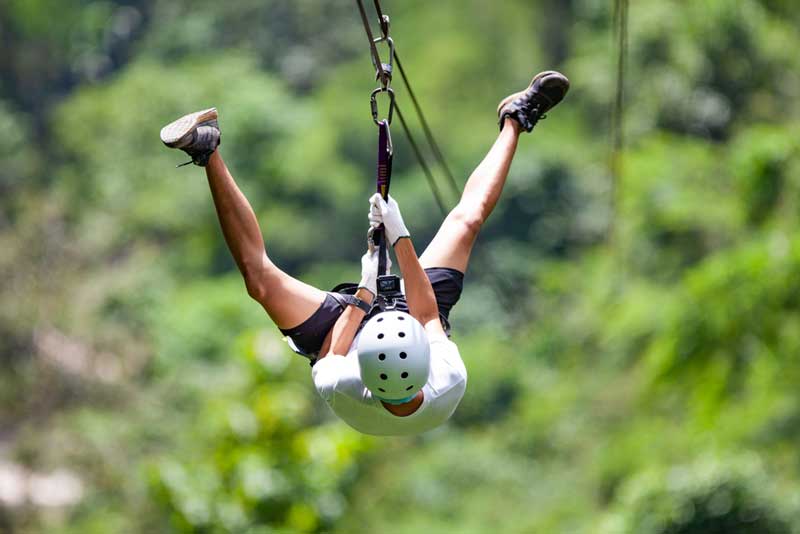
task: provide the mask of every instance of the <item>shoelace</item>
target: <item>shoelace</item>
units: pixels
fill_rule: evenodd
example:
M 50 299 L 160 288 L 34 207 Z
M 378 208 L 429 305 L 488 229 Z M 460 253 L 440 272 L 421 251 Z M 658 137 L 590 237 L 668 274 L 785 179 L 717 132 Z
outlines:
M 190 146 L 193 146 L 207 144 L 213 140 L 214 134 L 213 132 L 207 124 L 201 124 L 196 129 Z M 197 162 L 198 157 L 203 158 L 207 154 L 204 152 L 199 150 L 196 152 L 184 149 L 193 159 L 181 164 L 175 166 L 178 168 Z
M 525 110 L 527 117 L 533 117 L 535 112 L 537 119 L 537 121 L 541 119 L 545 118 L 545 115 L 539 112 L 541 106 L 538 103 L 532 106 L 525 106 Z
M 530 95 L 523 104 L 527 116 L 530 117 L 535 112 L 537 113 L 538 117 L 534 123 L 547 118 L 546 113 L 540 113 L 539 110 L 544 103 L 535 101 L 534 95 Z M 535 97 L 537 97 L 546 100 L 549 107 L 553 107 L 554 104 L 552 99 L 542 91 L 536 93 Z
M 545 119 L 546 115 L 539 112 L 541 107 L 540 103 L 535 103 L 530 100 L 522 104 L 521 109 L 526 124 L 523 124 L 528 132 L 541 120 Z

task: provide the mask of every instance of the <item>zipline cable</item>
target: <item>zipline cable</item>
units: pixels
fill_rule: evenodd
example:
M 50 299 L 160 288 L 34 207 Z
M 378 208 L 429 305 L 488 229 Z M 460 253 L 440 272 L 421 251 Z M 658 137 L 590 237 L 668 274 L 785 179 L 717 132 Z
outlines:
M 415 94 L 411 87 L 399 56 L 395 50 L 395 58 L 404 83 L 414 107 L 419 120 L 424 132 L 429 145 L 434 156 L 448 179 L 448 184 L 456 199 L 460 197 L 461 191 L 438 145 L 419 104 Z
M 399 105 L 395 103 L 395 110 L 399 118 L 405 134 L 414 153 L 426 177 L 430 189 L 443 216 L 447 215 L 448 211 L 442 198 L 441 193 L 436 183 L 429 167 L 422 155 L 420 150 L 408 127 Z
M 385 87 L 388 84 L 384 83 L 386 73 L 383 68 L 383 67 L 375 42 L 362 0 L 356 0 L 364 27 L 366 33 L 368 38 L 372 60 L 377 72 L 376 78 L 381 80 Z M 382 25 L 382 32 L 383 30 L 383 23 Z
M 397 52 L 393 50 L 393 57 L 397 62 L 405 86 L 409 95 L 431 151 L 448 180 L 448 184 L 456 199 L 460 198 L 461 191 L 455 179 L 431 130 L 405 72 Z M 401 120 L 405 133 L 414 151 L 420 165 L 426 172 L 426 177 L 440 209 L 444 206 L 440 192 L 426 162 L 422 159 L 418 144 L 411 138 L 410 131 L 402 117 Z M 373 57 L 373 64 L 382 65 L 375 46 L 375 40 L 370 28 L 362 0 L 357 0 L 362 19 L 370 44 Z M 388 39 L 389 23 L 389 17 L 385 15 L 380 4 L 380 0 L 373 0 L 374 7 L 379 21 L 383 40 Z M 384 75 L 382 70 L 378 71 L 379 78 Z
M 615 97 L 612 110 L 611 125 L 611 141 L 610 172 L 611 176 L 609 238 L 614 239 L 617 215 L 620 175 L 622 171 L 621 156 L 624 145 L 624 111 L 625 83 L 628 49 L 628 0 L 614 0 L 613 26 L 615 34 L 616 56 L 616 80 Z

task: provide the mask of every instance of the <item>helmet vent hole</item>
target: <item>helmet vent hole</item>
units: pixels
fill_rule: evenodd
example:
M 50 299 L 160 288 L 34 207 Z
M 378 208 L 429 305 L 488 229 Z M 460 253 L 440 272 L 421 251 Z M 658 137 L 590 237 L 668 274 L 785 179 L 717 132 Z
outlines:
M 384 338 L 384 334 L 383 333 L 379 333 L 377 336 L 378 339 L 382 339 Z
M 407 391 L 411 390 L 414 386 L 412 384 L 410 387 L 409 385 L 406 389 L 406 391 Z
M 376 320 L 376 322 L 382 322 L 384 318 L 382 317 L 378 317 Z
M 401 359 L 406 359 L 407 357 L 407 353 L 405 352 L 400 352 L 399 355 Z
M 399 332 L 398 336 L 402 338 L 405 337 L 405 333 L 403 332 Z
M 387 380 L 387 375 L 382 373 L 381 375 L 380 373 L 380 378 L 383 380 Z
M 398 320 L 405 320 L 405 317 L 403 316 L 398 316 L 398 318 L 397 316 Z
M 385 390 L 382 388 L 378 388 L 379 390 L 380 391 L 384 393 L 385 393 Z
M 382 361 L 386 359 L 386 355 L 383 353 L 382 353 L 378 355 L 378 359 Z
M 401 378 L 406 379 L 408 377 L 408 373 L 407 372 L 403 372 L 401 375 Z

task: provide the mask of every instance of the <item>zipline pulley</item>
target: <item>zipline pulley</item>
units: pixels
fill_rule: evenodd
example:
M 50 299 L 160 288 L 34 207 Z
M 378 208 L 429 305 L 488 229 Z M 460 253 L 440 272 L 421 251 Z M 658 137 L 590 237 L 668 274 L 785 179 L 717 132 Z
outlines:
M 389 16 L 381 13 L 380 20 L 380 26 L 383 38 L 388 39 L 389 34 L 390 22 Z M 376 4 L 376 8 L 380 8 L 379 4 Z
M 387 89 L 391 83 L 393 73 L 394 51 L 394 43 L 392 38 L 387 36 L 383 36 L 374 39 L 374 43 L 378 44 L 381 42 L 386 42 L 389 50 L 388 63 L 381 62 L 381 68 L 378 68 L 377 64 L 374 65 L 376 69 L 376 81 L 380 82 L 382 88 Z

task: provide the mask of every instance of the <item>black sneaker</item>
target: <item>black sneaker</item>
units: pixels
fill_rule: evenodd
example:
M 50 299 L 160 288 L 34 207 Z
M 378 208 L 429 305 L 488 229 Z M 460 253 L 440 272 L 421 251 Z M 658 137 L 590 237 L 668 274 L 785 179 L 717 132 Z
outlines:
M 527 132 L 531 131 L 539 120 L 545 118 L 545 113 L 554 107 L 563 99 L 569 88 L 569 80 L 563 75 L 555 71 L 546 71 L 535 75 L 528 88 L 523 91 L 510 95 L 500 102 L 498 109 L 499 125 L 502 130 L 506 116 L 516 120 Z
M 216 149 L 220 143 L 221 136 L 217 120 L 218 116 L 216 108 L 211 108 L 186 115 L 167 125 L 161 129 L 160 138 L 165 145 L 171 148 L 179 148 L 188 154 L 193 159 L 180 166 L 192 163 L 199 166 L 206 166 L 210 156 Z

